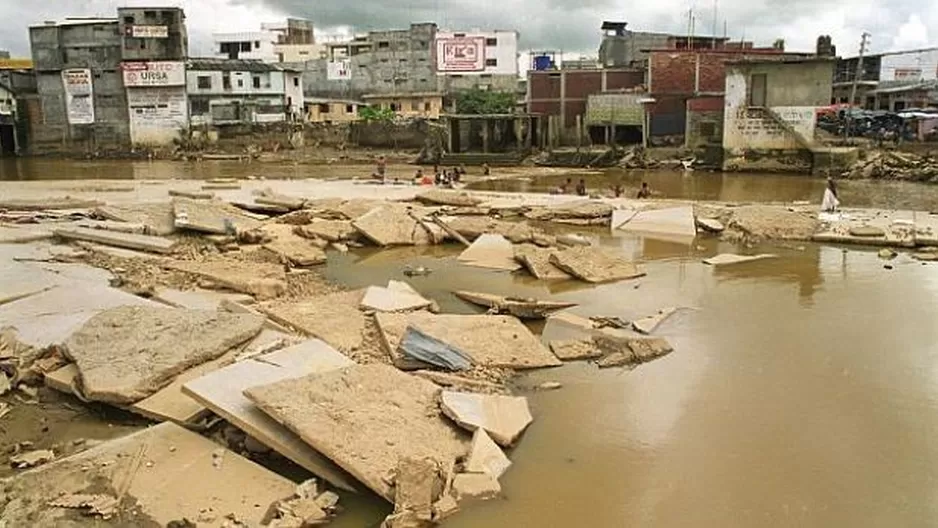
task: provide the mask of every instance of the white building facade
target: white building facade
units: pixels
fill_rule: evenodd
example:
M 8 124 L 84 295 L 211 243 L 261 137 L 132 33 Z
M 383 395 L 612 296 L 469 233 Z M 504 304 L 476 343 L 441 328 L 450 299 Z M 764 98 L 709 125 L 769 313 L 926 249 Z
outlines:
M 304 105 L 302 74 L 289 68 L 259 60 L 195 59 L 189 61 L 186 82 L 192 126 L 269 123 L 294 120 L 302 116 Z
M 505 91 L 516 90 L 519 77 L 518 62 L 518 48 L 519 32 L 512 30 L 494 30 L 492 31 L 438 31 L 435 40 L 436 69 L 441 92 L 449 92 L 476 87 L 482 89 Z
M 186 91 L 186 64 L 182 61 L 134 61 L 122 63 L 122 78 L 127 91 L 127 99 L 131 140 L 134 145 L 149 146 L 171 145 L 175 139 L 183 135 L 188 126 L 188 109 Z
M 917 82 L 938 80 L 938 47 L 881 54 L 879 82 Z
M 221 59 L 234 59 L 261 60 L 267 62 L 302 62 L 322 58 L 326 47 L 315 42 L 313 22 L 296 19 L 288 19 L 281 23 L 263 23 L 259 31 L 218 33 L 213 34 L 213 57 Z

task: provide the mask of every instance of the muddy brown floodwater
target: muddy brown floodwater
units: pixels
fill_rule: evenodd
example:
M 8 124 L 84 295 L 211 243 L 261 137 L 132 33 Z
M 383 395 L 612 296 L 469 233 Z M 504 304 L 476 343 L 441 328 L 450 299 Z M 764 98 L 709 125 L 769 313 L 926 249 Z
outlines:
M 593 231 L 604 245 L 617 246 L 646 266 L 647 278 L 596 287 L 547 285 L 509 274 L 470 268 L 455 263 L 458 247 L 359 252 L 330 259 L 325 272 L 330 279 L 348 286 L 364 286 L 402 278 L 405 265 L 430 267 L 432 275 L 406 279 L 447 311 L 474 312 L 449 292 L 460 289 L 551 298 L 581 303 L 576 313 L 637 318 L 669 306 L 685 307 L 657 331 L 675 347 L 675 353 L 631 371 L 603 370 L 577 363 L 520 377 L 519 385 L 530 398 L 535 421 L 510 456 L 514 464 L 502 479 L 504 498 L 468 507 L 445 525 L 452 528 L 501 527 L 839 527 L 922 527 L 938 525 L 938 272 L 936 265 L 922 265 L 901 254 L 887 271 L 874 250 L 803 244 L 755 246 L 751 253 L 772 252 L 781 258 L 715 269 L 700 263 L 710 255 L 739 252 L 738 246 L 705 238 L 690 246 Z M 622 174 L 588 176 L 596 187 L 618 177 L 629 183 L 646 179 L 667 196 L 742 201 L 819 199 L 823 181 L 802 177 L 693 173 Z M 938 209 L 938 189 L 913 185 L 844 182 L 842 192 L 849 205 L 893 205 L 921 209 Z M 332 524 L 338 528 L 378 526 L 390 508 L 383 501 L 364 496 L 342 499 L 347 511 Z M 556 184 L 554 175 L 545 182 L 488 182 L 481 186 L 503 190 L 538 190 Z M 545 381 L 559 381 L 564 388 L 549 393 L 525 390 Z M 545 339 L 566 336 L 549 325 L 543 329 Z

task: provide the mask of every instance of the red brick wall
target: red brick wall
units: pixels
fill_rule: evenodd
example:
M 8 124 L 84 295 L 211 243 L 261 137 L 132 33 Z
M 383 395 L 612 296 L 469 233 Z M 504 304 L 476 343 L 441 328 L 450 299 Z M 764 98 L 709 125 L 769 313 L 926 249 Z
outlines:
M 724 97 L 713 97 L 703 96 L 701 97 L 691 98 L 687 100 L 687 110 L 695 112 L 705 112 L 722 111 L 724 106 Z
M 798 54 L 786 54 L 778 51 L 750 50 L 743 52 L 726 50 L 697 52 L 673 50 L 659 50 L 650 52 L 649 66 L 651 82 L 651 93 L 656 94 L 691 94 L 695 93 L 695 76 L 697 69 L 697 58 L 699 54 L 699 85 L 696 89 L 701 92 L 723 92 L 725 88 L 725 63 L 729 61 L 752 59 L 767 59 L 803 56 Z
M 607 71 L 607 91 L 630 89 L 640 86 L 645 82 L 643 71 Z
M 561 95 L 561 77 L 559 73 L 538 72 L 536 73 L 532 72 L 529 76 L 529 82 L 531 97 L 533 99 L 559 99 Z
M 559 115 L 561 111 L 560 106 L 561 106 L 559 101 L 533 101 L 529 103 L 528 112 L 545 115 Z
M 586 99 L 588 95 L 602 92 L 602 73 L 598 70 L 595 71 L 573 71 L 566 73 L 565 77 L 566 81 L 566 99 Z

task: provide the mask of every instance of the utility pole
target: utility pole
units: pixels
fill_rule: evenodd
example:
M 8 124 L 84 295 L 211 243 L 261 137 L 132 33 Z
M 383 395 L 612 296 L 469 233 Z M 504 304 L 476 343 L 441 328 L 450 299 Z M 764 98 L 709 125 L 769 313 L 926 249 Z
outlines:
M 863 67 L 864 55 L 866 51 L 869 37 L 871 36 L 868 32 L 864 32 L 862 35 L 858 58 L 857 65 L 851 88 L 850 98 L 848 102 L 851 108 L 855 105 L 856 101 L 856 94 L 859 80 L 863 73 Z M 847 108 L 848 118 L 846 119 L 844 132 L 845 136 L 845 140 L 849 138 L 849 131 L 852 118 L 852 113 L 850 113 L 850 108 Z

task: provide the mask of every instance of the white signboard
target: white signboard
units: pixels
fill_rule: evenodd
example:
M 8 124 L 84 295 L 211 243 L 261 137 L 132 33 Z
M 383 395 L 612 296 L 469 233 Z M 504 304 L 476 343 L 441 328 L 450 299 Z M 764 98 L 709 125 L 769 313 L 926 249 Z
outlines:
M 93 94 L 92 75 L 90 69 L 71 69 L 62 71 L 62 76 L 65 94 L 67 117 L 69 124 L 75 125 L 84 124 L 92 124 L 95 120 Z
M 175 61 L 158 61 L 156 62 L 126 62 L 122 63 L 124 85 L 128 87 L 173 86 L 184 86 L 186 83 L 185 66 L 183 62 Z
M 445 72 L 483 71 L 485 67 L 485 37 L 462 37 L 460 38 L 442 38 L 437 40 L 437 70 Z
M 136 38 L 168 38 L 168 26 L 148 25 L 135 25 L 130 27 L 129 36 Z
M 327 80 L 349 80 L 351 77 L 351 63 L 347 60 L 331 62 L 327 63 Z
M 132 140 L 136 144 L 169 144 L 179 135 L 179 131 L 186 127 L 188 119 L 187 97 L 184 87 L 170 89 L 158 88 L 140 88 L 127 91 L 128 107 Z

